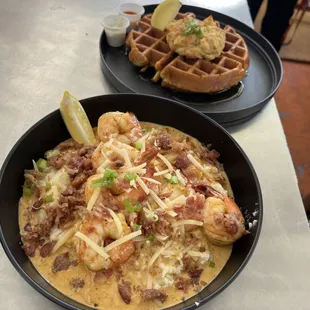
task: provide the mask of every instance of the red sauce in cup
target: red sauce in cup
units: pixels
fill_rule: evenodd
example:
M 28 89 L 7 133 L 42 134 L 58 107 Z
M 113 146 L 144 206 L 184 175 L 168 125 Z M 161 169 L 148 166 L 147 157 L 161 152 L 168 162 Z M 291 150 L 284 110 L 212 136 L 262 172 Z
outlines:
M 136 15 L 137 13 L 133 11 L 124 11 L 123 13 L 131 15 Z

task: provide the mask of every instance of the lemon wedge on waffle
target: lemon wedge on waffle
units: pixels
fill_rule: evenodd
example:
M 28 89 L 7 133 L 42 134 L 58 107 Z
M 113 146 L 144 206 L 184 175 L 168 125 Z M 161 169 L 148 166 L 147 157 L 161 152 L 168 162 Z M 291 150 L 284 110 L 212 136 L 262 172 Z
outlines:
M 80 102 L 67 91 L 65 91 L 62 100 L 60 104 L 60 109 L 61 115 L 68 130 L 72 138 L 79 143 L 87 145 L 95 145 L 96 141 L 94 133 L 88 118 Z
M 159 4 L 156 8 L 152 16 L 151 23 L 152 27 L 156 28 L 160 30 L 164 30 L 167 25 L 173 20 L 179 11 L 182 5 L 182 3 L 178 0 L 165 0 Z

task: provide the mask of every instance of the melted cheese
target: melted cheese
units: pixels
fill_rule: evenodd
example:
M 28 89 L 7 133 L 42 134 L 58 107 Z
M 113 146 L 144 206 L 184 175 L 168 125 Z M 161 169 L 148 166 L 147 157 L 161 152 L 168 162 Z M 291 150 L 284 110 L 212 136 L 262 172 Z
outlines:
M 98 254 L 104 258 L 106 259 L 110 257 L 109 256 L 105 251 L 103 247 L 101 247 L 98 245 L 93 241 L 85 235 L 84 234 L 80 232 L 76 232 L 75 235 L 77 237 L 81 239 L 82 240 Z

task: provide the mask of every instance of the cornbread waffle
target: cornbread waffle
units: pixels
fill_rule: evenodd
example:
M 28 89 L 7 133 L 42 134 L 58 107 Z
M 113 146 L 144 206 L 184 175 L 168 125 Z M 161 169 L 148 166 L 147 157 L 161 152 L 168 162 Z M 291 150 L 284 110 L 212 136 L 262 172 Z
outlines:
M 172 51 L 166 41 L 166 32 L 156 29 L 151 26 L 151 14 L 144 16 L 139 23 L 139 30 L 131 30 L 126 40 L 126 44 L 130 47 L 129 59 L 135 66 L 142 67 L 141 71 L 145 71 L 149 67 L 153 67 L 156 72 L 151 81 L 156 82 L 162 79 L 161 86 L 182 91 L 208 93 L 221 91 L 229 88 L 238 83 L 244 77 L 249 66 L 249 57 L 246 44 L 242 37 L 230 26 L 225 26 L 226 39 L 224 49 L 220 56 L 211 61 L 199 59 L 194 60 L 179 56 Z M 193 13 L 178 13 L 175 19 L 181 19 L 188 15 L 195 17 Z

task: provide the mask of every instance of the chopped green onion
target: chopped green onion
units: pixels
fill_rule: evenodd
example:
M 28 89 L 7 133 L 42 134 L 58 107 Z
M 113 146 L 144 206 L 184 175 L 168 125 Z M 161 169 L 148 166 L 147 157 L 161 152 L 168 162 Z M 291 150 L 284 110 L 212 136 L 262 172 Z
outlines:
M 193 20 L 191 20 L 191 21 L 187 23 L 183 32 L 181 32 L 181 35 L 185 36 L 188 35 L 195 34 L 198 38 L 202 38 L 203 34 L 201 30 L 199 25 Z
M 58 154 L 60 152 L 57 150 L 50 150 L 46 152 L 45 151 L 44 157 L 47 159 L 54 156 Z
M 54 201 L 54 199 L 52 195 L 45 195 L 44 197 L 44 201 L 45 203 L 49 203 Z
M 133 230 L 136 231 L 140 230 L 141 227 L 142 226 L 135 223 L 133 223 Z
M 28 187 L 23 187 L 23 195 L 25 196 L 29 196 L 33 193 L 33 189 Z
M 51 183 L 47 182 L 45 187 L 46 191 L 49 191 L 51 188 Z
M 179 182 L 178 178 L 175 176 L 171 176 L 168 180 L 168 182 L 174 184 L 178 184 Z
M 151 242 L 155 240 L 155 237 L 153 235 L 149 235 L 147 238 L 147 241 L 151 241 Z
M 142 143 L 143 145 L 142 140 L 137 140 L 134 144 L 135 148 L 140 151 L 142 148 Z
M 214 268 L 215 267 L 215 263 L 211 261 L 209 263 L 209 267 Z
M 140 212 L 140 211 L 142 207 L 140 202 L 136 201 L 135 200 L 134 205 L 131 203 L 129 199 L 125 199 L 125 202 L 124 200 L 126 210 L 131 213 L 134 212 Z
M 44 172 L 47 168 L 47 161 L 44 159 L 40 158 L 36 163 L 37 166 L 40 172 Z
M 118 176 L 117 172 L 115 170 L 107 169 L 104 172 L 104 176 L 101 178 L 97 179 L 92 182 L 91 187 L 111 187 L 114 182 L 114 178 L 115 180 Z
M 137 174 L 135 173 L 129 173 L 125 175 L 125 180 L 130 181 L 135 180 L 137 178 Z

